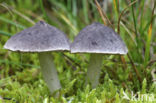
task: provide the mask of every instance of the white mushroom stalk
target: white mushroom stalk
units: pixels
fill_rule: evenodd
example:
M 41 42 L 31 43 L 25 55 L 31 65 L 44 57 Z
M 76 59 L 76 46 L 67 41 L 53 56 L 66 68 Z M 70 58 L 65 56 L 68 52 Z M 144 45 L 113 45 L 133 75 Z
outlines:
M 88 67 L 86 79 L 86 83 L 91 83 L 91 87 L 94 88 L 99 84 L 99 79 L 102 66 L 103 55 L 101 54 L 91 54 L 90 57 L 90 61 Z
M 54 93 L 55 91 L 60 89 L 61 88 L 60 81 L 58 77 L 58 75 L 57 71 L 53 62 L 53 58 L 49 52 L 45 52 L 41 53 L 38 53 L 39 61 L 40 61 L 41 71 L 44 79 L 51 93 Z

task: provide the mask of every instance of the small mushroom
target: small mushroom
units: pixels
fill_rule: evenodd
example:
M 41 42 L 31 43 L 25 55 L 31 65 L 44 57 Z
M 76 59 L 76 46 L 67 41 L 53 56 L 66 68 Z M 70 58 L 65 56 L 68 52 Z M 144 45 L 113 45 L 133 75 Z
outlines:
M 44 79 L 47 84 L 48 88 L 49 88 L 51 93 L 55 93 L 53 92 L 61 88 L 60 82 L 58 76 L 55 66 L 53 62 L 53 59 L 50 53 L 52 51 L 69 51 L 70 47 L 69 41 L 68 40 L 64 33 L 59 30 L 56 28 L 42 21 L 39 21 L 37 24 L 32 27 L 29 28 L 24 30 L 13 36 L 8 40 L 4 46 L 5 49 L 8 49 L 12 51 L 29 52 L 39 53 L 38 54 L 38 55 L 41 67 L 41 71 Z
M 105 26 L 99 23 L 96 22 L 86 27 L 82 30 L 79 33 L 72 44 L 71 45 L 71 53 L 91 53 L 90 58 L 90 62 L 88 66 L 87 74 L 86 79 L 86 83 L 90 82 L 92 87 L 93 88 L 94 88 L 98 85 L 99 81 L 100 73 L 102 66 L 103 53 L 104 54 L 125 54 L 129 51 L 128 50 L 126 46 L 118 34 L 114 32 L 111 28 Z

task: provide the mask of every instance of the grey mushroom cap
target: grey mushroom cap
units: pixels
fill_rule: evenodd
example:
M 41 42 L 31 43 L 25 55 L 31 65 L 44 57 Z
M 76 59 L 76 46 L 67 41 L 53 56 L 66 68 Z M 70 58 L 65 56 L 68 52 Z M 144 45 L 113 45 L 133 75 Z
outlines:
M 87 26 L 82 30 L 79 33 L 72 44 L 71 45 L 71 53 L 96 53 L 113 54 L 125 54 L 129 51 L 128 50 L 126 46 L 122 40 L 119 35 L 110 28 L 103 25 L 99 23 L 96 22 L 92 24 Z
M 55 51 L 69 51 L 70 49 L 70 45 L 69 41 L 63 32 L 52 26 L 42 21 L 39 21 L 37 24 L 32 27 L 29 28 L 22 31 L 17 34 L 16 34 L 9 39 L 4 46 L 5 49 L 8 49 L 12 51 L 30 52 L 38 52 Z

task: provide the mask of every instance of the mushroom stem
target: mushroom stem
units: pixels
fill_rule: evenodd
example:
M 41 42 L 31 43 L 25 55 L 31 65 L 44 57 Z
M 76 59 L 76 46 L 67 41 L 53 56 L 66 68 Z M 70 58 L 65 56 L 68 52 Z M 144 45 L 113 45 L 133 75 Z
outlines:
M 53 58 L 49 52 L 41 52 L 43 53 L 38 53 L 39 61 L 40 61 L 41 71 L 44 79 L 51 93 L 51 94 L 55 92 L 57 90 L 61 88 L 60 82 L 58 76 L 57 71 L 53 62 Z
M 91 87 L 94 88 L 99 84 L 99 82 L 100 72 L 102 67 L 102 63 L 103 55 L 101 54 L 91 54 L 90 57 L 90 62 L 88 66 L 87 74 L 86 79 L 86 83 L 91 83 Z

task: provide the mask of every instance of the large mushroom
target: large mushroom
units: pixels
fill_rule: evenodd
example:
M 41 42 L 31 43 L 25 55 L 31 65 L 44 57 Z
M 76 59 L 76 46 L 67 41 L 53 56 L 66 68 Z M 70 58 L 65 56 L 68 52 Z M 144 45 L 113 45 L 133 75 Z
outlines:
M 12 51 L 29 52 L 39 53 L 38 54 L 38 55 L 41 67 L 41 71 L 44 79 L 51 93 L 55 93 L 53 92 L 61 88 L 60 82 L 58 76 L 57 71 L 53 62 L 53 57 L 52 57 L 50 52 L 53 51 L 69 51 L 70 47 L 69 41 L 68 40 L 64 33 L 59 30 L 56 28 L 42 21 L 39 21 L 37 24 L 32 27 L 31 27 L 20 32 L 13 36 L 8 40 L 4 46 L 5 49 L 8 49 Z
M 105 26 L 99 23 L 96 22 L 86 27 L 82 30 L 79 33 L 72 44 L 71 45 L 71 53 L 91 53 L 90 58 L 90 62 L 88 66 L 87 74 L 86 79 L 86 83 L 91 83 L 92 88 L 94 88 L 98 85 L 99 81 L 100 73 L 102 66 L 103 53 L 104 54 L 126 54 L 128 51 L 126 46 L 118 34 L 114 32 L 111 28 Z

